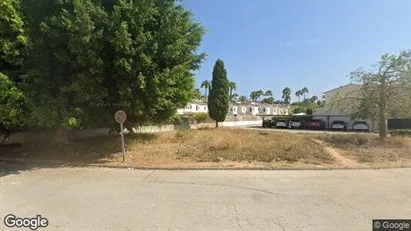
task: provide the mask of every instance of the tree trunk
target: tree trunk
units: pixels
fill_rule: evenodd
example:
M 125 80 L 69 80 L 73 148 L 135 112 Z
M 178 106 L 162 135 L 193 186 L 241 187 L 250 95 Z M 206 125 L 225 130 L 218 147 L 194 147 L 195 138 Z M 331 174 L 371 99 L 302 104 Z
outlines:
M 216 128 L 218 128 L 218 121 L 214 121 L 216 122 Z
M 382 140 L 386 138 L 387 137 L 388 129 L 388 125 L 386 113 L 386 109 L 385 105 L 380 105 L 379 118 L 379 138 Z

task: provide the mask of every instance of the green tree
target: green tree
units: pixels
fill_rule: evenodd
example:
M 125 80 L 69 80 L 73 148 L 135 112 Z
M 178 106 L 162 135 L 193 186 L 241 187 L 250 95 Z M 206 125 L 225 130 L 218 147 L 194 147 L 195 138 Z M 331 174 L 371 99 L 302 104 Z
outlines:
M 361 84 L 359 91 L 349 95 L 342 95 L 333 101 L 331 106 L 346 110 L 351 111 L 353 116 L 357 118 L 370 119 L 377 119 L 379 126 L 379 135 L 380 139 L 385 139 L 388 133 L 387 122 L 389 116 L 405 116 L 411 114 L 411 51 L 404 51 L 397 55 L 390 55 L 386 54 L 382 55 L 381 60 L 369 69 L 360 68 L 350 73 L 351 79 Z
M 24 112 L 25 106 L 24 108 L 25 97 L 22 91 L 4 74 L 0 73 L 0 106 L 1 104 L 0 111 L 0 128 L 3 127 L 3 129 L 0 129 L 0 132 L 4 132 L 17 129 L 24 127 Z M 2 131 L 4 129 L 7 131 Z
M 318 99 L 318 97 L 316 96 L 312 96 L 309 101 L 312 103 L 315 103 Z
M 316 102 L 318 106 L 322 106 L 323 105 L 323 101 L 319 100 Z
M 250 98 L 252 102 L 256 102 L 259 97 L 258 92 L 256 91 L 252 91 L 250 94 Z
M 209 90 L 211 85 L 210 81 L 206 80 L 202 82 L 201 87 L 202 88 L 206 89 L 205 90 L 205 92 L 204 96 L 205 94 L 205 98 L 206 102 L 208 100 L 207 96 L 208 90 Z
M 304 100 L 305 98 L 305 94 L 309 93 L 309 91 L 307 87 L 304 87 L 301 91 L 302 96 L 303 94 Z
M 4 130 L 8 131 L 21 128 L 24 124 L 25 104 L 25 98 L 21 85 L 23 73 L 22 66 L 25 55 L 24 51 L 28 43 L 28 39 L 23 19 L 20 1 L 16 0 L 2 0 L 0 3 L 0 106 L 0 127 Z
M 196 99 L 201 100 L 202 98 L 202 96 L 200 90 L 197 88 L 193 90 L 193 98 Z
M 274 96 L 273 95 L 273 94 L 271 90 L 267 90 L 263 95 L 263 96 L 268 97 Z
M 239 101 L 243 103 L 247 103 L 248 101 L 248 100 L 247 96 L 243 95 L 239 97 Z
M 298 102 L 300 102 L 300 96 L 302 95 L 302 91 L 301 90 L 297 90 L 295 94 L 298 98 Z
M 273 97 L 266 97 L 268 98 L 264 98 L 262 101 L 262 103 L 270 104 L 274 104 L 274 100 L 275 101 Z
M 233 93 L 236 89 L 237 91 L 237 84 L 235 82 L 231 81 L 229 83 L 229 95 L 231 102 L 233 99 Z
M 287 87 L 283 89 L 282 93 L 282 95 L 283 93 L 282 98 L 285 104 L 290 104 L 291 100 L 291 89 Z
M 232 100 L 230 101 L 237 101 L 239 96 L 238 94 L 234 93 L 232 96 Z
M 193 70 L 198 69 L 206 54 L 196 54 L 204 32 L 203 26 L 193 20 L 192 14 L 184 9 L 182 5 L 172 0 L 144 0 L 140 1 L 118 0 L 112 6 L 103 0 L 101 5 L 95 0 L 63 0 L 59 1 L 43 0 L 39 1 L 23 0 L 28 2 L 27 7 L 33 13 L 28 15 L 30 33 L 35 39 L 29 53 L 30 58 L 25 65 L 28 69 L 27 86 L 32 111 L 30 123 L 39 127 L 61 128 L 99 126 L 110 124 L 114 126 L 113 115 L 116 110 L 122 109 L 128 113 L 128 121 L 125 126 L 170 120 L 175 113 L 176 109 L 184 107 L 193 96 L 194 81 Z M 45 5 L 47 10 L 42 10 Z
M 213 69 L 211 85 L 210 94 L 208 103 L 209 113 L 211 119 L 215 120 L 216 124 L 216 127 L 218 127 L 218 122 L 224 121 L 228 112 L 229 102 L 230 102 L 229 93 L 229 82 L 227 76 L 227 72 L 225 68 L 223 60 L 218 59 L 215 64 Z

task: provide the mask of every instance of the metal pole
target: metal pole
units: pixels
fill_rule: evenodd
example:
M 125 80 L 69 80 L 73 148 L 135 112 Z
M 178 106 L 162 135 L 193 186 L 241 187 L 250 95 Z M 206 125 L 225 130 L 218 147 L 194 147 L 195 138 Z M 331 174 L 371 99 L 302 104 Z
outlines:
M 123 123 L 120 123 L 121 132 L 122 148 L 123 158 L 123 162 L 125 162 L 125 149 L 124 134 Z

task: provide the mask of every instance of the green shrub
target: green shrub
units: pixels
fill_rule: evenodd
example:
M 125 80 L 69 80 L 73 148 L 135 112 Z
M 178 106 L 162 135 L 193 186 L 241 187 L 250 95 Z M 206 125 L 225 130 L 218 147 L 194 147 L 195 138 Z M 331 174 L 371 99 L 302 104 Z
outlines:
M 194 113 L 194 118 L 197 123 L 201 123 L 205 121 L 207 118 L 208 120 L 208 113 L 196 113 L 195 115 Z

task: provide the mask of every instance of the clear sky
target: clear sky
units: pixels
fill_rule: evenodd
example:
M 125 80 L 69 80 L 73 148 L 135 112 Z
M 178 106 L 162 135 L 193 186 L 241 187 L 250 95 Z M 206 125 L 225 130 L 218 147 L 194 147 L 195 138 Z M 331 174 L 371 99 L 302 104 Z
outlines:
M 196 20 L 202 23 L 208 31 L 204 38 L 201 50 L 207 52 L 208 56 L 202 67 L 196 74 L 198 88 L 203 80 L 211 80 L 212 69 L 215 62 L 218 58 L 224 60 L 228 74 L 228 78 L 238 84 L 238 94 L 248 96 L 252 90 L 272 90 L 276 100 L 280 98 L 282 89 L 287 86 L 293 91 L 293 100 L 295 91 L 304 87 L 309 89 L 310 93 L 320 97 L 324 91 L 349 83 L 349 73 L 357 68 L 362 66 L 367 67 L 377 62 L 384 53 L 397 54 L 400 50 L 411 49 L 411 0 L 388 0 L 384 1 L 362 0 L 347 0 L 343 1 L 333 0 L 320 0 L 316 1 L 304 0 L 299 1 L 255 0 L 184 0 L 183 5 L 194 13 Z

